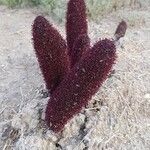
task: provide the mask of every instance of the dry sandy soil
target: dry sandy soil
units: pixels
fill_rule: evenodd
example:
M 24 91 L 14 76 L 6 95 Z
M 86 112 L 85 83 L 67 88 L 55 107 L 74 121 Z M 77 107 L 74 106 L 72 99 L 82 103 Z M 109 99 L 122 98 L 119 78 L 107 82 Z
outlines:
M 128 29 L 125 38 L 120 41 L 120 45 L 117 49 L 118 57 L 116 64 L 114 67 L 114 72 L 108 80 L 103 85 L 98 92 L 93 98 L 86 109 L 72 119 L 65 127 L 62 133 L 58 134 L 54 134 L 52 131 L 48 130 L 43 121 L 46 104 L 48 100 L 44 84 L 34 52 L 32 45 L 31 34 L 31 26 L 34 19 L 37 15 L 37 11 L 28 9 L 16 10 L 10 10 L 1 6 L 0 9 L 0 150 L 57 150 L 150 150 L 150 9 L 130 10 L 120 10 L 107 16 L 98 22 L 89 22 L 89 33 L 93 43 L 100 38 L 108 37 L 111 38 L 118 23 L 123 19 L 127 21 L 128 25 Z M 64 36 L 64 25 L 60 24 L 58 29 Z M 52 22 L 53 22 L 50 17 L 47 18 Z

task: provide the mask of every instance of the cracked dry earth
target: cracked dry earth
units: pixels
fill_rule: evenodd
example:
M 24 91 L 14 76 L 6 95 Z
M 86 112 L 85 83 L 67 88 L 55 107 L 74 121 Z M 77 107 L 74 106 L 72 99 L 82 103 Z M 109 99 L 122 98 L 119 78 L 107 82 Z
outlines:
M 120 10 L 109 15 L 97 22 L 90 22 L 89 32 L 92 43 L 102 37 L 107 37 L 111 38 L 118 23 L 122 19 L 126 20 L 128 24 L 128 30 L 124 39 L 121 40 L 117 50 L 118 58 L 113 72 L 107 81 L 103 85 L 98 92 L 92 99 L 88 106 L 81 113 L 77 115 L 68 123 L 60 134 L 55 134 L 46 127 L 43 120 L 45 107 L 48 100 L 47 95 L 36 58 L 33 50 L 31 36 L 31 25 L 35 17 L 38 13 L 36 11 L 27 9 L 17 10 L 10 10 L 1 6 L 0 9 L 0 149 L 3 150 L 150 150 L 150 41 L 150 9 L 129 10 L 131 9 Z M 64 26 L 63 23 L 59 29 L 64 36 Z

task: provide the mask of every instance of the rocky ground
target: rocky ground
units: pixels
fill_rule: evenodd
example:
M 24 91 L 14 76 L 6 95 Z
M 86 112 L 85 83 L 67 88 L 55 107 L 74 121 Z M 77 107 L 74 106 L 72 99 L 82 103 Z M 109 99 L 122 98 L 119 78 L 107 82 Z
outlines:
M 65 127 L 62 133 L 58 134 L 54 134 L 52 131 L 48 130 L 43 121 L 46 104 L 48 100 L 44 84 L 34 52 L 32 44 L 31 27 L 34 18 L 39 14 L 37 10 L 26 9 L 16 10 L 10 10 L 2 6 L 0 8 L 0 149 L 5 150 L 79 150 L 150 150 L 150 9 L 129 10 L 131 9 L 120 10 L 104 17 L 105 18 L 98 22 L 89 22 L 89 33 L 93 43 L 100 38 L 106 37 L 111 38 L 113 35 L 117 25 L 123 18 L 128 24 L 128 29 L 125 38 L 121 40 L 117 50 L 118 58 L 112 75 L 103 85 L 103 86 L 93 98 L 86 109 L 72 119 Z M 60 31 L 65 37 L 64 24 L 58 26 L 56 22 L 55 24 Z M 54 22 L 50 17 L 46 17 L 52 22 Z

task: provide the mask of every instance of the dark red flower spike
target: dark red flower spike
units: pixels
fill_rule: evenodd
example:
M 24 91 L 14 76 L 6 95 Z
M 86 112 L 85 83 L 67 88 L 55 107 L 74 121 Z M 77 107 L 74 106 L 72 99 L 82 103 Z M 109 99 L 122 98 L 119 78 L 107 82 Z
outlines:
M 55 132 L 61 131 L 69 119 L 71 119 L 75 115 L 80 112 L 82 108 L 86 106 L 91 98 L 97 91 L 102 84 L 108 76 L 116 59 L 116 49 L 115 44 L 120 38 L 124 36 L 127 28 L 126 22 L 122 21 L 118 26 L 115 33 L 115 38 L 112 40 L 105 39 L 98 42 L 90 49 L 90 40 L 87 34 L 86 9 L 84 0 L 70 0 L 68 4 L 66 29 L 67 31 L 67 41 L 69 52 L 67 51 L 67 47 L 65 42 L 61 36 L 58 32 L 45 18 L 40 16 L 35 19 L 33 26 L 33 38 L 34 46 L 42 72 L 49 92 L 52 91 L 52 94 L 47 106 L 46 111 L 46 116 L 45 118 L 48 126 Z M 69 59 L 72 61 L 70 65 Z
M 79 51 L 77 49 L 73 49 L 74 44 L 77 39 L 78 39 L 80 35 L 84 35 L 87 36 L 88 28 L 87 21 L 86 8 L 85 1 L 83 0 L 71 0 L 68 2 L 67 15 L 66 29 L 67 39 L 67 43 L 69 50 L 69 54 L 71 58 L 70 57 L 71 63 L 71 64 L 75 64 L 74 60 L 73 59 L 77 57 L 77 59 L 80 55 L 80 51 Z M 77 51 L 75 53 L 75 50 L 77 50 Z M 85 45 L 87 45 L 86 43 Z M 79 53 L 78 55 L 78 51 Z M 73 60 L 73 63 L 72 61 Z
M 34 21 L 32 35 L 33 33 L 33 39 L 34 47 L 43 76 L 48 90 L 52 92 L 52 91 L 56 90 L 55 89 L 62 80 L 69 70 L 69 60 L 67 48 L 66 43 L 58 32 L 44 17 L 40 16 L 38 16 Z
M 58 132 L 61 131 L 68 120 L 81 111 L 81 109 L 87 105 L 93 94 L 95 94 L 99 88 L 105 80 L 109 74 L 116 59 L 116 49 L 113 41 L 111 41 L 107 39 L 99 41 L 95 44 L 93 48 L 88 50 L 80 60 L 71 70 L 69 73 L 60 84 L 53 93 L 48 103 L 46 111 L 46 121 L 48 125 L 54 132 Z
M 127 25 L 125 21 L 121 21 L 118 26 L 115 32 L 115 39 L 117 42 L 120 38 L 124 37 L 125 34 L 127 29 Z

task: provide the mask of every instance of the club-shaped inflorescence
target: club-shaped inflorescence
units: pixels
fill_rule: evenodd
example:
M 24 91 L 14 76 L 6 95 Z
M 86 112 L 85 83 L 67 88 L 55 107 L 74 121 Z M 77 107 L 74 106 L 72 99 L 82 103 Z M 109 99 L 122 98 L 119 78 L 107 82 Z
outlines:
M 83 35 L 88 38 L 88 28 L 87 21 L 86 8 L 85 1 L 83 0 L 71 0 L 68 2 L 67 13 L 66 17 L 67 19 L 66 24 L 67 42 L 68 47 L 69 51 L 69 55 L 71 59 L 71 66 L 72 66 L 77 62 L 74 60 L 79 60 L 75 58 L 80 58 L 82 53 L 84 50 L 83 48 L 82 50 L 83 44 L 83 42 L 80 49 L 80 43 L 78 46 L 79 49 L 75 49 L 73 48 L 76 41 Z M 90 45 L 90 41 L 86 40 L 87 43 L 84 42 L 86 46 L 89 45 Z
M 93 94 L 95 94 L 107 77 L 115 61 L 116 57 L 116 51 L 115 47 L 114 42 L 107 39 L 106 39 L 96 43 L 93 47 L 94 48 L 89 49 L 79 61 L 71 70 L 68 74 L 53 93 L 51 98 L 47 106 L 46 113 L 46 121 L 53 131 L 57 132 L 61 130 L 70 118 L 72 118 L 75 114 L 80 112 L 82 108 L 86 106 L 91 98 Z
M 48 90 L 50 92 L 54 91 L 56 87 L 57 87 L 64 77 L 68 72 L 70 68 L 70 62 L 69 60 L 67 46 L 65 41 L 61 36 L 57 30 L 43 17 L 42 16 L 38 16 L 35 20 L 33 26 L 33 41 L 34 47 L 43 76 Z
M 68 3 L 67 14 L 66 31 L 67 37 L 67 43 L 55 28 L 42 16 L 38 16 L 35 20 L 33 26 L 33 40 L 35 52 L 49 93 L 52 93 L 47 106 L 45 114 L 45 119 L 47 124 L 54 132 L 58 132 L 62 130 L 65 125 L 73 116 L 81 111 L 83 107 L 85 107 L 94 94 L 95 94 L 102 84 L 107 78 L 115 62 L 116 58 L 116 49 L 115 42 L 125 35 L 127 27 L 126 22 L 123 21 L 119 24 L 115 33 L 115 39 L 110 40 L 108 39 L 99 40 L 93 47 L 90 47 L 90 40 L 88 36 L 87 31 L 86 9 L 84 0 L 70 0 Z

